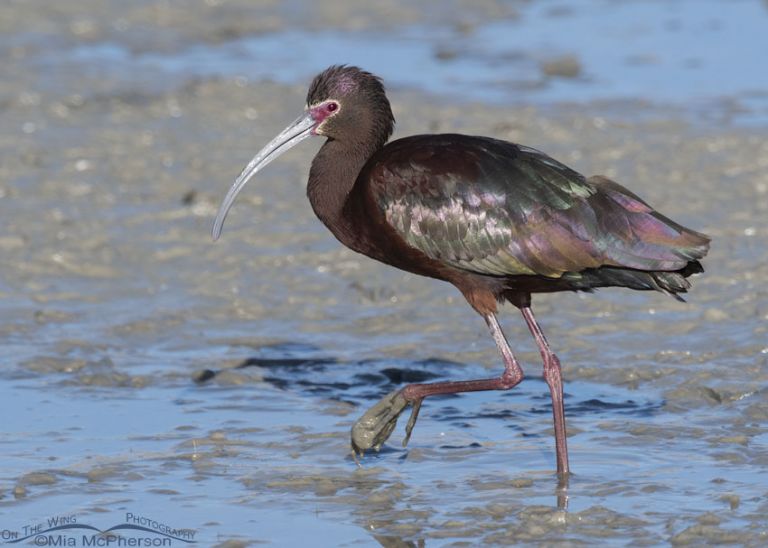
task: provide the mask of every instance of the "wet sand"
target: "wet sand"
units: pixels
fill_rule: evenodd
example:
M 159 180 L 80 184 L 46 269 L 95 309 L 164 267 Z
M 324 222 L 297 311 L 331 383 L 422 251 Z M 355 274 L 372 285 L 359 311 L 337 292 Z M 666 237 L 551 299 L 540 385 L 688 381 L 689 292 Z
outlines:
M 195 529 L 201 545 L 298 544 L 310 534 L 324 545 L 584 544 L 764 544 L 768 533 L 768 404 L 768 143 L 766 127 L 696 121 L 683 106 L 639 101 L 504 105 L 454 99 L 396 86 L 389 93 L 398 123 L 395 137 L 439 130 L 491 135 L 537 147 L 586 174 L 602 173 L 618 180 L 675 220 L 713 236 L 713 247 L 685 305 L 661 295 L 616 290 L 535 297 L 534 307 L 564 365 L 572 468 L 568 513 L 558 510 L 548 398 L 536 350 L 516 310 L 506 309 L 501 319 L 529 377 L 518 389 L 504 394 L 478 394 L 427 401 L 407 450 L 401 448 L 402 424 L 380 455 L 368 455 L 358 468 L 349 455 L 348 428 L 367 406 L 403 381 L 492 375 L 501 365 L 484 325 L 452 287 L 395 271 L 342 248 L 314 217 L 303 193 L 307 171 L 318 142 L 301 147 L 268 168 L 242 195 L 228 220 L 222 240 L 213 245 L 208 234 L 217 205 L 242 164 L 302 109 L 307 81 L 286 84 L 238 75 L 203 77 L 157 71 L 126 73 L 105 64 L 51 60 L 82 44 L 117 43 L 131 52 L 173 52 L 193 44 L 211 45 L 282 29 L 366 30 L 425 23 L 465 28 L 517 13 L 497 2 L 458 2 L 452 11 L 429 7 L 356 8 L 339 19 L 340 2 L 307 11 L 289 9 L 285 3 L 209 2 L 55 3 L 17 1 L 1 6 L 0 77 L 0 212 L 4 227 L 0 235 L 0 413 L 4 418 L 0 480 L 0 530 L 11 531 L 64 514 L 106 530 L 132 511 L 178 527 Z M 206 369 L 218 373 L 206 382 L 195 382 Z

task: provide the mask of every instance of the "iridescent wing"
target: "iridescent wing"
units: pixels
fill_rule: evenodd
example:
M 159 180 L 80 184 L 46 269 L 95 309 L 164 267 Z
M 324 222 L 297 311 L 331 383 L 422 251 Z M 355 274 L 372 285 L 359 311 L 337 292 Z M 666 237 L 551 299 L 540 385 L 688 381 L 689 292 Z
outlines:
M 656 212 L 642 200 L 616 183 L 600 176 L 588 179 L 537 150 L 494 139 L 456 135 L 410 137 L 393 142 L 374 157 L 369 165 L 370 190 L 387 221 L 408 244 L 432 258 L 458 268 L 486 275 L 537 275 L 556 278 L 565 273 L 606 266 L 663 271 L 677 270 L 706 252 L 707 238 L 677 224 Z

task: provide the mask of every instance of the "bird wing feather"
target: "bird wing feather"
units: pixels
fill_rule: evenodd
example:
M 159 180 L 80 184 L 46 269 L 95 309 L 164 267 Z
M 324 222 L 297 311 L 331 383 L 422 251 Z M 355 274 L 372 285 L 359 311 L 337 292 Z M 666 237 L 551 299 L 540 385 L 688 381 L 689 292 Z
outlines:
M 494 276 L 535 275 L 557 278 L 563 274 L 603 266 L 613 266 L 645 270 L 676 270 L 706 253 L 708 239 L 675 223 L 659 214 L 639 198 L 616 183 L 604 177 L 586 178 L 537 150 L 494 139 L 456 135 L 431 135 L 401 139 L 386 146 L 369 164 L 370 191 L 386 220 L 407 243 L 431 258 L 468 271 Z

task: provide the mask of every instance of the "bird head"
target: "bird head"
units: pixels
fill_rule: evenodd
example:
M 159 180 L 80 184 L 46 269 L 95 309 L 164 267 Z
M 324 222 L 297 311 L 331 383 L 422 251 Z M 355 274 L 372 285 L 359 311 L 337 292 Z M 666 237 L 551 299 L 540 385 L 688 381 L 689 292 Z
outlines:
M 382 146 L 393 132 L 394 118 L 381 80 L 372 74 L 353 66 L 338 65 L 330 67 L 315 77 L 310 86 L 307 97 L 307 106 L 303 113 L 256 154 L 237 178 L 222 202 L 212 229 L 213 240 L 217 240 L 220 236 L 224 221 L 239 192 L 254 175 L 272 161 L 310 136 L 323 136 L 330 140 L 337 141 L 353 148 L 364 148 L 369 154 Z
M 357 142 L 369 143 L 376 148 L 382 146 L 393 132 L 394 118 L 381 80 L 373 74 L 352 66 L 338 65 L 327 69 L 315 77 L 310 86 L 307 96 L 307 109 L 318 123 L 312 133 L 353 144 Z

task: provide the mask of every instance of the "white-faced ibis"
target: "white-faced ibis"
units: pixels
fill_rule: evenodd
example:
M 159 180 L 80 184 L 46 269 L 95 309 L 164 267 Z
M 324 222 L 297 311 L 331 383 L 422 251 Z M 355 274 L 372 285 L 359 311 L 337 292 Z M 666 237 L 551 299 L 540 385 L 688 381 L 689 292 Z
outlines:
M 498 378 L 408 385 L 386 396 L 358 420 L 352 430 L 352 448 L 357 452 L 379 447 L 390 436 L 398 417 L 409 404 L 414 408 L 406 431 L 409 437 L 422 401 L 427 396 L 474 391 L 511 389 L 523 380 L 523 370 L 510 349 L 496 317 L 498 303 L 506 301 L 520 309 L 543 357 L 543 375 L 551 393 L 558 473 L 562 479 L 569 474 L 561 368 L 531 310 L 532 293 L 588 290 L 613 286 L 663 292 L 678 299 L 691 287 L 687 277 L 703 270 L 699 261 L 708 252 L 709 237 L 676 224 L 619 184 L 601 176 L 587 178 L 536 149 L 492 138 L 452 134 L 410 136 L 387 144 L 395 122 L 380 78 L 353 66 L 332 66 L 314 78 L 308 93 L 306 110 L 256 155 L 237 178 L 222 203 L 213 227 L 213 238 L 218 239 L 226 216 L 238 193 L 257 172 L 287 150 L 314 134 L 327 138 L 311 164 L 307 194 L 315 213 L 340 242 L 353 250 L 403 270 L 452 283 L 485 320 L 502 357 L 505 369 Z

